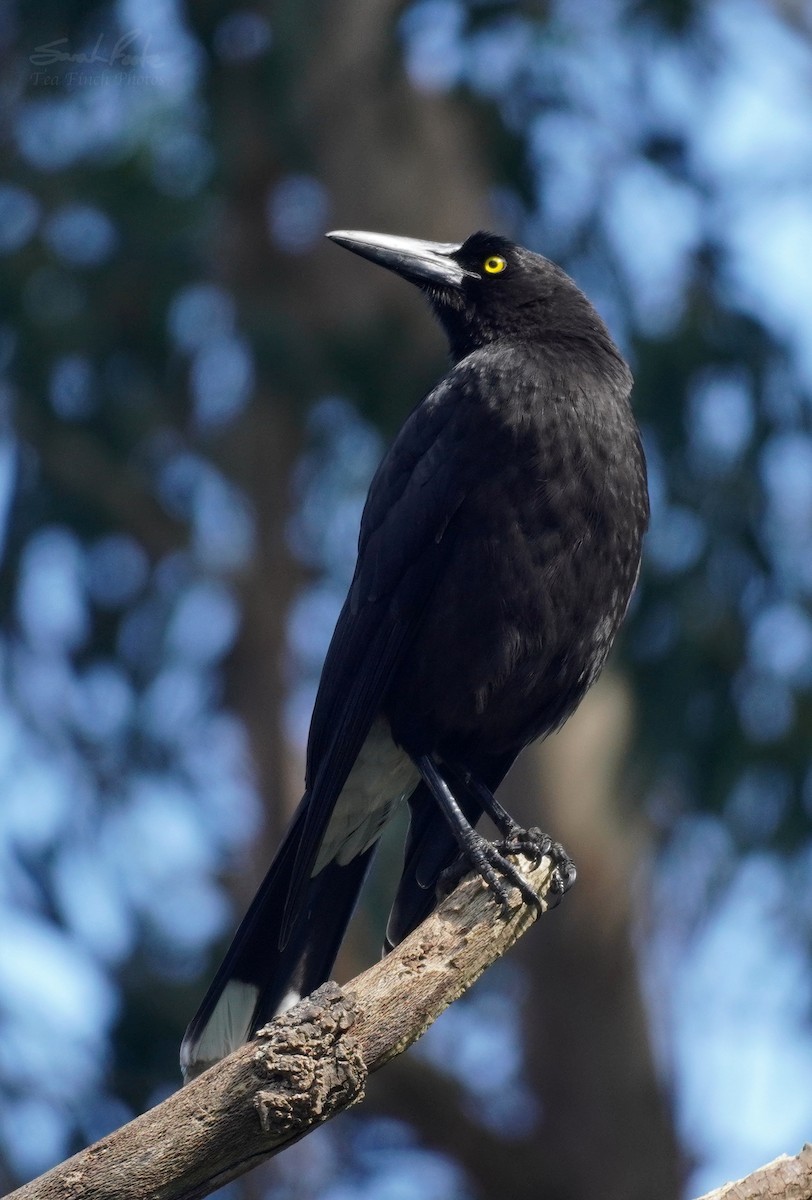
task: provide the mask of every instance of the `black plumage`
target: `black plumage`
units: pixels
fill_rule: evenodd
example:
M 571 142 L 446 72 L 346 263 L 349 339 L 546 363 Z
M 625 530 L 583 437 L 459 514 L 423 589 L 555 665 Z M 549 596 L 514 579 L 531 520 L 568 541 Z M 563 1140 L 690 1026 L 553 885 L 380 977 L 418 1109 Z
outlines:
M 477 233 L 458 246 L 367 234 L 336 233 L 334 240 L 414 281 L 425 291 L 449 338 L 453 367 L 408 418 L 373 479 L 362 519 L 356 571 L 326 658 L 309 735 L 305 794 L 292 826 L 185 1038 L 182 1056 L 187 1071 L 194 1072 L 237 1045 L 284 1006 L 327 979 L 379 835 L 398 803 L 408 798 L 412 816 L 403 873 L 388 926 L 388 940 L 396 943 L 432 910 L 438 878 L 462 849 L 498 893 L 521 881 L 503 855 L 470 829 L 485 810 L 509 836 L 519 831 L 491 795 L 522 748 L 565 722 L 601 670 L 627 607 L 636 578 L 648 512 L 645 463 L 629 401 L 630 373 L 594 308 L 566 274 L 546 259 L 491 234 Z

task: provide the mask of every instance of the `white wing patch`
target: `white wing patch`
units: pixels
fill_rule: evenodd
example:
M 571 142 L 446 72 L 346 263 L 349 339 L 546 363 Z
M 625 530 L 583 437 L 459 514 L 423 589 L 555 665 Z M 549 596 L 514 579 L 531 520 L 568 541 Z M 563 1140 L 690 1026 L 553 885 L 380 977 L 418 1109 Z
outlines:
M 419 773 L 408 755 L 393 743 L 388 722 L 379 716 L 373 724 L 337 801 L 318 854 L 312 874 L 317 875 L 331 860 L 346 865 L 373 844 L 400 804 L 412 794 L 419 780 Z

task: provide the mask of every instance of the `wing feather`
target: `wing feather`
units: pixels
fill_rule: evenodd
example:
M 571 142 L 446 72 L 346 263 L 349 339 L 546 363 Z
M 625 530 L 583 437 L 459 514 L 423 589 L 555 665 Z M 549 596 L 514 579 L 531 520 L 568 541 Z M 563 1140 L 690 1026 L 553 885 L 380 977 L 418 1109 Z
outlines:
M 282 935 L 283 943 L 297 920 L 318 853 L 337 800 L 375 718 L 379 715 L 388 685 L 413 640 L 436 583 L 442 573 L 450 547 L 443 536 L 466 495 L 453 449 L 459 436 L 460 406 L 467 383 L 463 369 L 455 368 L 413 412 L 373 478 L 362 519 L 356 571 L 327 654 L 316 699 L 308 744 L 306 780 L 308 799 L 293 871 Z

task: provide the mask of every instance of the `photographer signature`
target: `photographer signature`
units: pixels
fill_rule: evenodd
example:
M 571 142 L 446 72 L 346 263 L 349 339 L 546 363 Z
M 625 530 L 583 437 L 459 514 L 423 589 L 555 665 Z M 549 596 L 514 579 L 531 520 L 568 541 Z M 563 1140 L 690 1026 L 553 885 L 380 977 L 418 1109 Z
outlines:
M 138 31 L 130 31 L 119 36 L 108 53 L 105 44 L 105 33 L 100 33 L 92 49 L 73 53 L 67 48 L 69 40 L 65 37 L 35 47 L 35 52 L 28 57 L 33 66 L 46 67 L 65 62 L 84 65 L 101 64 L 108 66 L 130 67 L 141 66 L 158 67 L 161 56 L 147 53 L 152 36 L 144 36 Z

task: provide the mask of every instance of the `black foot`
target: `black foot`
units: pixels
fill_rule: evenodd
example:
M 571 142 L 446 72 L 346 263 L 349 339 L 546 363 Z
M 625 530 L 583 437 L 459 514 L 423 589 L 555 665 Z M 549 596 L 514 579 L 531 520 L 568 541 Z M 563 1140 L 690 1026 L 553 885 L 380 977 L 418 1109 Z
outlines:
M 509 908 L 511 888 L 518 888 L 524 901 L 541 910 L 541 899 L 514 864 L 507 858 L 505 854 L 527 851 L 503 844 L 495 845 L 477 833 L 473 833 L 473 837 L 461 853 L 439 876 L 437 884 L 437 897 L 441 898 L 451 893 L 473 868 L 505 908 Z M 538 843 L 533 842 L 530 856 L 536 863 L 542 855 L 538 851 Z
M 499 845 L 499 849 L 505 854 L 521 854 L 527 857 L 536 865 L 546 856 L 553 861 L 553 869 L 547 899 L 548 908 L 556 907 L 564 894 L 576 880 L 576 867 L 560 843 L 553 842 L 550 836 L 536 827 L 524 829 L 514 823 L 514 827 Z
M 538 894 L 506 855 L 515 851 L 503 844 L 495 845 L 477 833 L 474 840 L 466 848 L 464 853 L 469 863 L 480 875 L 486 884 L 505 908 L 510 908 L 510 888 L 517 888 L 525 902 L 542 911 L 542 903 Z M 533 860 L 538 861 L 541 855 Z
M 547 854 L 554 859 L 554 873 L 549 890 L 547 906 L 555 905 L 575 878 L 575 869 L 563 849 L 537 829 L 523 830 L 485 787 L 466 772 L 462 782 L 476 795 L 485 811 L 491 816 L 505 839 L 500 845 L 494 845 L 473 829 L 431 756 L 419 755 L 414 760 L 425 782 L 449 823 L 462 852 L 462 863 L 456 863 L 440 877 L 440 887 L 447 887 L 452 880 L 457 881 L 465 871 L 466 865 L 476 870 L 503 906 L 508 908 L 511 887 L 518 889 L 524 901 L 541 911 L 544 906 L 538 894 L 507 856 L 512 853 L 526 854 L 536 864 Z
M 528 857 L 536 866 L 546 854 L 552 856 L 553 839 L 536 827 L 525 829 L 512 820 L 509 828 L 503 831 L 503 839 L 499 844 L 502 851 L 509 854 L 521 854 Z
M 525 902 L 542 909 L 542 900 L 521 873 L 506 856 L 520 853 L 536 865 L 546 856 L 553 861 L 553 871 L 545 901 L 547 909 L 557 907 L 562 897 L 576 880 L 576 868 L 563 847 L 537 828 L 524 829 L 516 824 L 512 834 L 496 846 L 477 834 L 478 843 L 459 856 L 439 877 L 437 888 L 438 897 L 448 895 L 472 868 L 478 872 L 486 884 L 504 906 L 509 907 L 510 888 L 517 887 Z

